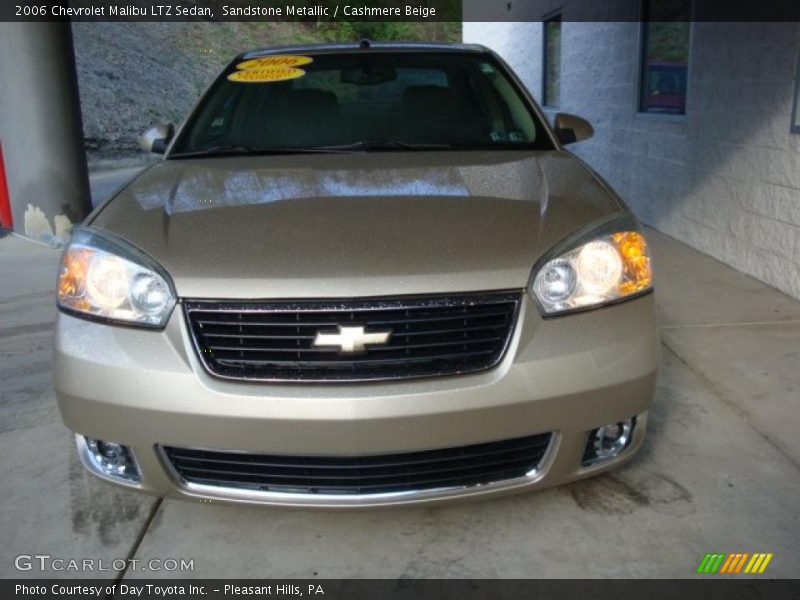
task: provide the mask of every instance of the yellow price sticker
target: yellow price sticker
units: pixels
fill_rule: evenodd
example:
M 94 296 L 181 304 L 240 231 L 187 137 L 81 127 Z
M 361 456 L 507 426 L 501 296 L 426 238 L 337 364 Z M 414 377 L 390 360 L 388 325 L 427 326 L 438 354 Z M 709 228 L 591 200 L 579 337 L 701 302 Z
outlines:
M 311 63 L 313 60 L 310 56 L 288 55 L 272 55 L 244 61 L 236 65 L 236 69 L 272 68 L 286 68 L 295 67 Z
M 296 68 L 276 68 L 253 68 L 236 71 L 228 75 L 228 80 L 236 82 L 251 83 L 259 83 L 285 81 L 302 77 L 307 73 L 304 70 Z

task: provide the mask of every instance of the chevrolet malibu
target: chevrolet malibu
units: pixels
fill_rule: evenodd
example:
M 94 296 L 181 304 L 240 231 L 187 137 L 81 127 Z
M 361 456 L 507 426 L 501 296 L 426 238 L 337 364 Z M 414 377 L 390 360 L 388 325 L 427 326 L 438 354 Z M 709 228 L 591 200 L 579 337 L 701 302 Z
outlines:
M 76 433 L 78 453 L 86 469 L 105 480 L 152 494 L 194 500 L 323 507 L 370 506 L 487 497 L 560 484 L 605 471 L 631 457 L 642 443 L 656 379 L 657 343 L 649 250 L 639 225 L 614 190 L 563 146 L 592 136 L 592 127 L 580 117 L 559 112 L 552 126 L 509 67 L 487 48 L 469 45 L 363 43 L 269 49 L 240 54 L 213 83 L 182 126 L 160 125 L 143 134 L 142 145 L 164 156 L 88 216 L 65 251 L 58 281 L 55 386 L 63 420 Z

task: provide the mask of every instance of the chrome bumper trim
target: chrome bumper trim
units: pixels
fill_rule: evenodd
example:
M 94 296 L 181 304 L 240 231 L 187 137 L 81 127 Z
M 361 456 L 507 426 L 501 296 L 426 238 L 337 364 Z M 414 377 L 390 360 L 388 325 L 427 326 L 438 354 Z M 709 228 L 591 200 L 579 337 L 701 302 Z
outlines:
M 439 488 L 425 490 L 353 495 L 309 494 L 246 490 L 239 488 L 198 484 L 185 481 L 172 465 L 161 445 L 157 446 L 156 450 L 162 465 L 177 488 L 185 495 L 199 499 L 220 500 L 268 505 L 301 506 L 327 508 L 365 507 L 420 502 L 429 500 L 471 496 L 492 492 L 526 487 L 537 482 L 543 478 L 551 464 L 560 442 L 559 432 L 552 432 L 550 441 L 537 467 L 521 477 L 484 484 Z M 191 448 L 195 450 L 205 450 L 202 448 Z

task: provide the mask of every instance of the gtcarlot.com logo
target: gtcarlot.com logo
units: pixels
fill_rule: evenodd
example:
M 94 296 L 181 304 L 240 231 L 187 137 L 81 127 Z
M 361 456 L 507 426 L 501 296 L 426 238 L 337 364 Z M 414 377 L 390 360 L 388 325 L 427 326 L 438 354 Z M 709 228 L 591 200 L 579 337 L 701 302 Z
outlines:
M 87 558 L 61 558 L 46 554 L 22 554 L 15 557 L 14 566 L 19 571 L 89 572 L 132 571 L 175 572 L 194 571 L 194 560 L 178 558 L 155 558 L 144 560 L 129 558 L 101 559 Z
M 759 574 L 764 573 L 773 556 L 773 553 L 707 553 L 698 566 L 696 572 L 699 574 Z

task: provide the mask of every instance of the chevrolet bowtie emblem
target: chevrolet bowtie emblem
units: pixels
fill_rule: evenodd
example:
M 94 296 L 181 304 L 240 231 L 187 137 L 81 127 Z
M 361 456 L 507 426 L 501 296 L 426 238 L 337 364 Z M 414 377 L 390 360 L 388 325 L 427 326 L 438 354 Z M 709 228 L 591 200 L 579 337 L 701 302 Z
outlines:
M 351 327 L 347 326 L 338 326 L 338 333 L 318 331 L 314 342 L 314 346 L 333 347 L 337 347 L 343 352 L 348 353 L 363 352 L 367 345 L 384 344 L 390 339 L 391 331 L 366 332 L 364 327 L 360 326 Z

